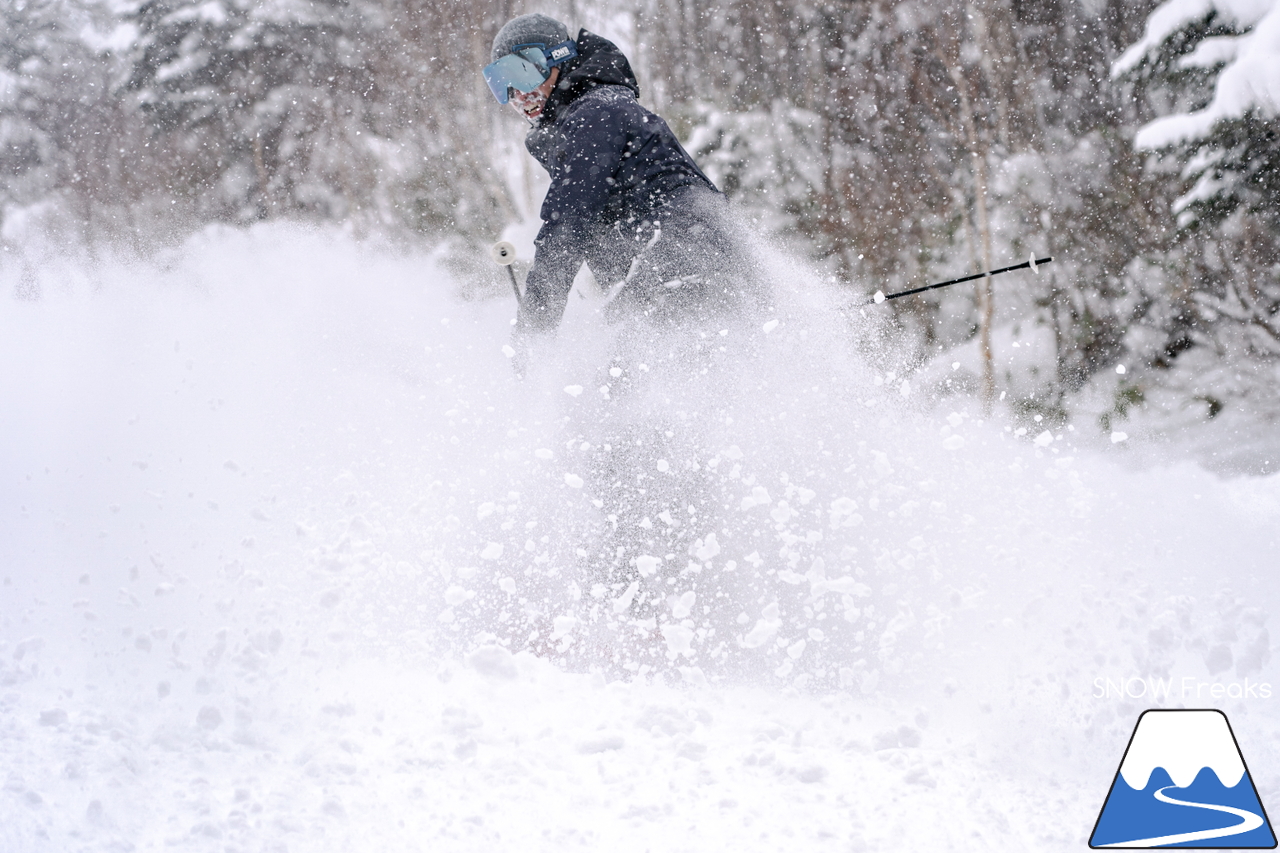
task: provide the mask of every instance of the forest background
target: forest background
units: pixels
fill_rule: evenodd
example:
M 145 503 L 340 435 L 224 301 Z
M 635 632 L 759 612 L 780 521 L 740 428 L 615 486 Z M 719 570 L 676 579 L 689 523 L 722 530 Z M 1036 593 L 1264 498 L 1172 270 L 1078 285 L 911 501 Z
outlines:
M 704 169 L 758 227 L 847 291 L 850 311 L 867 295 L 1051 254 L 1055 261 L 1038 275 L 985 280 L 890 303 L 878 352 L 899 372 L 964 362 L 945 388 L 1007 411 L 1031 428 L 1075 423 L 1104 436 L 1140 427 L 1169 434 L 1217 424 L 1213 445 L 1251 446 L 1247 452 L 1201 452 L 1203 459 L 1230 470 L 1276 471 L 1278 454 L 1258 437 L 1280 435 L 1280 75 L 1280 4 L 1274 0 L 831 0 L 568 0 L 535 9 L 614 39 L 632 59 L 645 104 L 666 118 Z M 503 292 L 483 248 L 510 228 L 535 223 L 545 179 L 522 147 L 523 121 L 493 101 L 479 74 L 501 22 L 535 7 L 493 0 L 11 0 L 0 8 L 0 282 L 14 299 L 38 300 L 51 289 L 50 262 L 70 258 L 91 272 L 104 254 L 147 256 L 215 223 L 239 227 L 280 219 L 326 224 L 412 246 L 444 247 L 468 299 Z

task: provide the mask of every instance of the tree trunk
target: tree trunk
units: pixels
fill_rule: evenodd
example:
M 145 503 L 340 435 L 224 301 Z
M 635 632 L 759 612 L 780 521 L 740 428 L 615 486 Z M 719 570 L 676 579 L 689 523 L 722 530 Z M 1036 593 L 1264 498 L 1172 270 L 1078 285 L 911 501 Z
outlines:
M 985 415 L 990 415 L 995 401 L 995 383 L 994 360 L 991 338 L 994 314 L 992 278 L 988 275 L 976 282 L 977 287 L 980 334 L 980 342 L 983 364 L 983 406 Z M 981 240 L 984 269 L 988 271 L 993 268 L 991 234 L 986 200 L 987 192 L 986 153 L 984 146 L 977 145 L 976 133 L 971 143 L 974 147 L 972 153 L 974 166 L 977 224 Z
M 981 244 L 983 269 L 992 270 L 992 245 L 987 203 L 987 145 L 977 132 L 969 92 L 968 83 L 959 67 L 948 64 L 948 71 L 956 87 L 960 103 L 960 112 L 973 164 L 976 223 Z M 977 300 L 980 346 L 983 368 L 983 410 L 989 416 L 995 403 L 995 382 L 994 359 L 991 336 L 994 316 L 993 294 L 990 275 L 976 281 L 975 288 Z

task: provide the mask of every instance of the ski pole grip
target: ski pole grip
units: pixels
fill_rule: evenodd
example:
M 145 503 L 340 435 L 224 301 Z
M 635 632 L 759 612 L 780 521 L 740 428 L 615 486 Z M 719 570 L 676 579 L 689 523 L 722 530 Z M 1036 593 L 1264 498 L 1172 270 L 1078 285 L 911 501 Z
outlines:
M 501 241 L 494 244 L 491 248 L 491 256 L 494 261 L 500 265 L 505 266 L 509 266 L 515 262 L 516 258 L 516 247 L 510 241 Z

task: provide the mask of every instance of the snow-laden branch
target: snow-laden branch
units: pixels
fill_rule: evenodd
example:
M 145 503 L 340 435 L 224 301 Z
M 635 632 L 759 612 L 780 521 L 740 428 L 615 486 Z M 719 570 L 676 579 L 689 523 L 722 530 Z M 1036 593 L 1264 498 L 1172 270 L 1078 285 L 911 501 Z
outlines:
M 1272 340 L 1280 345 L 1280 326 L 1273 315 L 1244 289 L 1233 282 L 1228 282 L 1226 295 L 1222 298 L 1215 298 L 1205 294 L 1194 294 L 1195 301 L 1203 307 L 1242 325 L 1258 329 L 1264 333 Z M 1276 352 L 1280 355 L 1280 348 L 1276 348 Z
M 1238 37 L 1236 59 L 1225 67 L 1217 79 L 1213 99 L 1206 108 L 1194 113 L 1173 115 L 1151 122 L 1139 132 L 1135 140 L 1138 147 L 1152 149 L 1205 138 L 1219 120 L 1241 118 L 1254 111 L 1268 118 L 1280 115 L 1280 2 L 1251 33 Z
M 1252 112 L 1264 118 L 1280 117 L 1280 0 L 1172 0 L 1152 14 L 1145 37 L 1129 49 L 1113 67 L 1113 74 L 1122 73 L 1134 67 L 1172 32 L 1171 24 L 1175 21 L 1184 24 L 1214 10 L 1226 20 L 1250 31 L 1238 36 L 1223 36 L 1207 39 L 1180 64 L 1186 67 L 1209 67 L 1220 62 L 1227 63 L 1217 78 L 1212 100 L 1204 109 L 1188 114 L 1175 114 L 1150 122 L 1138 132 L 1134 142 L 1139 148 L 1156 149 L 1205 139 L 1219 121 L 1241 118 Z
M 1157 51 L 1169 37 L 1189 24 L 1214 14 L 1226 24 L 1242 30 L 1252 28 L 1276 6 L 1274 0 L 1169 0 L 1154 11 L 1148 19 L 1143 37 L 1127 49 L 1114 63 L 1111 70 L 1113 79 L 1134 70 L 1151 54 Z

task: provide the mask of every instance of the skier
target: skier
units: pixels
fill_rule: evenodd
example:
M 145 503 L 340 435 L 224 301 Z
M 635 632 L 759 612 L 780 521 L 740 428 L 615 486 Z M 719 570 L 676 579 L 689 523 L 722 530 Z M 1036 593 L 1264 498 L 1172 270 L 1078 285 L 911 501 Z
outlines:
M 639 87 L 626 57 L 613 43 L 584 29 L 572 40 L 564 23 L 538 13 L 512 18 L 497 34 L 483 75 L 498 103 L 509 103 L 531 123 L 525 147 L 547 170 L 552 180 L 543 204 L 534 264 L 527 277 L 516 326 L 516 343 L 558 327 L 576 274 L 584 261 L 612 297 L 605 314 L 612 320 L 639 316 L 661 321 L 698 320 L 741 305 L 750 294 L 741 252 L 735 248 L 725 199 L 680 144 L 664 120 L 638 104 Z
M 600 529 L 599 539 L 582 542 L 584 583 L 635 583 L 628 619 L 666 606 L 666 570 L 639 570 L 641 555 L 686 551 L 700 529 L 688 521 L 683 508 L 699 504 L 699 473 L 671 470 L 658 488 L 650 478 L 662 459 L 680 458 L 670 423 L 642 404 L 641 372 L 652 382 L 701 375 L 725 352 L 719 334 L 713 352 L 703 328 L 714 319 L 716 332 L 733 322 L 729 316 L 751 310 L 762 300 L 730 218 L 727 201 L 679 143 L 665 121 L 638 104 L 639 87 L 628 60 L 612 42 L 582 29 L 573 39 L 563 23 L 538 13 L 513 18 L 499 30 L 483 75 L 498 103 L 509 104 L 531 124 L 525 146 L 550 174 L 533 266 L 527 276 L 513 337 L 516 375 L 522 375 L 535 338 L 552 333 L 561 321 L 575 276 L 585 262 L 609 296 L 603 313 L 620 331 L 607 368 L 602 367 L 598 385 L 609 392 L 607 406 L 574 431 L 592 456 L 584 461 L 585 489 L 604 518 L 624 520 Z M 666 514 L 670 506 L 682 510 L 678 519 Z M 672 518 L 654 526 L 648 519 Z M 685 565 L 672 560 L 672 572 Z

